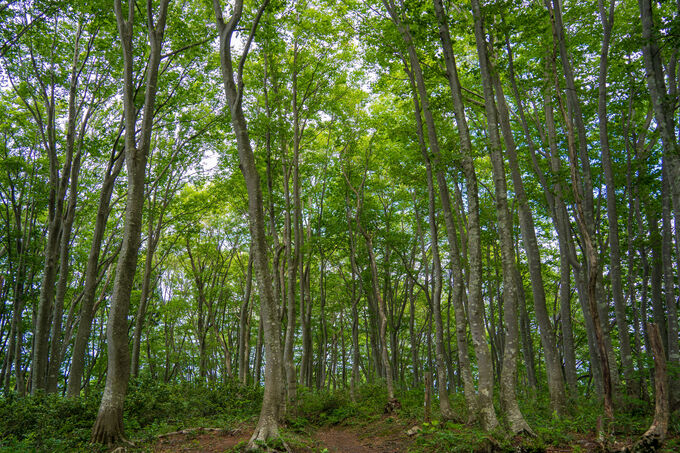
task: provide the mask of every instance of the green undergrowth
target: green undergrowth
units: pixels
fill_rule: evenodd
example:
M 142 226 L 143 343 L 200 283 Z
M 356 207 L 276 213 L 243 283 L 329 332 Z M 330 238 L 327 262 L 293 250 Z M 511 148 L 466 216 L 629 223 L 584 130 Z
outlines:
M 541 452 L 559 449 L 571 451 L 590 451 L 598 446 L 597 429 L 602 413 L 601 403 L 595 398 L 582 397 L 569 401 L 562 416 L 552 413 L 548 394 L 544 394 L 522 399 L 520 403 L 521 409 L 535 435 L 510 436 L 503 428 L 489 434 L 475 424 L 468 423 L 465 399 L 460 394 L 451 395 L 450 399 L 455 421 L 442 421 L 438 419 L 438 401 L 433 397 L 430 422 L 425 424 L 424 391 L 421 387 L 396 393 L 401 405 L 395 417 L 388 417 L 384 412 L 387 393 L 383 386 L 366 384 L 356 389 L 354 400 L 349 390 L 330 392 L 299 391 L 297 411 L 287 419 L 288 430 L 304 436 L 313 433 L 315 429 L 339 425 L 347 427 L 366 437 L 377 437 L 393 435 L 399 431 L 403 439 L 406 430 L 416 425 L 422 430 L 409 441 L 408 450 L 415 453 L 436 452 Z M 636 400 L 621 400 L 617 404 L 615 421 L 601 422 L 605 432 L 604 445 L 613 449 L 617 446 L 630 445 L 649 427 L 653 416 L 653 407 L 648 403 Z M 667 452 L 680 451 L 680 416 L 677 412 L 671 418 L 667 440 L 662 451 Z M 506 427 L 506 422 L 501 416 L 500 423 Z M 497 404 L 497 414 L 503 413 Z
M 380 384 L 365 384 L 356 388 L 353 396 L 349 389 L 333 391 L 317 391 L 299 388 L 295 408 L 289 412 L 282 426 L 282 438 L 296 451 L 323 452 L 316 438 L 317 431 L 338 426 L 356 432 L 358 436 L 366 438 L 393 438 L 412 453 L 441 452 L 499 452 L 508 451 L 539 452 L 553 449 L 567 449 L 571 451 L 588 451 L 597 437 L 598 420 L 601 416 L 601 404 L 594 398 L 582 398 L 570 401 L 563 416 L 551 413 L 548 396 L 540 394 L 520 401 L 521 409 L 536 436 L 509 436 L 503 429 L 489 434 L 476 425 L 467 423 L 466 404 L 461 394 L 450 395 L 455 421 L 439 421 L 437 398 L 432 398 L 431 421 L 425 424 L 424 388 L 397 391 L 396 395 L 401 405 L 395 414 L 385 414 L 387 390 Z M 197 427 L 229 428 L 254 425 L 262 402 L 262 390 L 232 382 L 207 384 L 189 383 L 161 383 L 146 378 L 130 383 L 125 408 L 125 432 L 142 450 L 151 448 L 159 434 Z M 89 444 L 91 428 L 96 416 L 101 395 L 95 394 L 71 400 L 58 395 L 38 395 L 25 398 L 11 394 L 0 397 L 0 452 L 43 452 L 98 451 L 97 447 Z M 618 402 L 615 421 L 604 424 L 605 445 L 630 444 L 648 428 L 653 415 L 653 408 L 649 403 L 632 400 Z M 665 452 L 680 451 L 680 416 L 676 413 L 671 418 Z M 417 425 L 421 431 L 413 437 L 407 437 L 405 431 Z
M 124 418 L 126 435 L 136 443 L 142 445 L 151 441 L 159 434 L 194 427 L 205 426 L 226 428 L 250 421 L 257 416 L 262 400 L 261 389 L 246 387 L 232 381 L 207 385 L 194 383 L 165 383 L 142 379 L 131 382 L 126 399 Z M 18 397 L 15 393 L 0 397 L 0 452 L 41 452 L 104 451 L 90 444 L 91 429 L 95 420 L 101 396 L 96 394 L 75 399 L 67 399 L 62 396 L 38 394 L 34 396 Z

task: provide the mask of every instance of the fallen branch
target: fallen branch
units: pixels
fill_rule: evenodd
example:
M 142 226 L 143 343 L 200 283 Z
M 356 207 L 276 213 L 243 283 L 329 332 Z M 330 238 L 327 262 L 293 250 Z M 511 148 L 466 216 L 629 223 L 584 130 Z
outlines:
M 185 435 L 194 433 L 199 432 L 212 432 L 223 433 L 227 435 L 237 435 L 242 431 L 239 428 L 231 430 L 227 430 L 222 428 L 211 428 L 199 427 L 197 428 L 190 428 L 168 433 L 160 434 L 156 437 L 159 439 L 176 435 Z

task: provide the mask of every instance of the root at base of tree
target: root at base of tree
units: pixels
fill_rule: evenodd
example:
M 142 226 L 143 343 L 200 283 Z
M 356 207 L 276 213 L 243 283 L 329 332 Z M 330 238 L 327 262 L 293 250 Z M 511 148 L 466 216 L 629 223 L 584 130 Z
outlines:
M 653 453 L 660 449 L 665 439 L 667 432 L 670 413 L 669 408 L 668 380 L 666 358 L 659 328 L 656 323 L 647 323 L 647 328 L 649 333 L 650 343 L 654 359 L 655 405 L 655 412 L 654 419 L 650 427 L 633 446 L 622 448 L 620 453 Z
M 262 451 L 270 453 L 279 452 L 284 452 L 291 453 L 290 449 L 280 436 L 277 424 L 271 420 L 263 422 L 261 420 L 250 439 L 246 450 L 250 452 L 262 452 Z
M 123 423 L 122 418 L 122 413 L 113 408 L 100 412 L 92 429 L 91 443 L 96 444 L 100 444 L 110 446 L 121 444 L 125 446 L 134 447 L 135 445 L 124 437 Z
M 402 407 L 401 403 L 398 399 L 394 398 L 390 398 L 386 404 L 384 408 L 384 413 L 389 415 L 393 414 Z

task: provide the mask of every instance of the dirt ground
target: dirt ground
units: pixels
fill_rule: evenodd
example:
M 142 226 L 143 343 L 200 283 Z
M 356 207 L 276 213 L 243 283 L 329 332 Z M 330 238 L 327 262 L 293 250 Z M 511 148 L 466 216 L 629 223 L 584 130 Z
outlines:
M 296 453 L 315 453 L 319 452 L 336 453 L 406 453 L 411 440 L 403 431 L 395 426 L 394 429 L 384 430 L 383 423 L 374 426 L 354 427 L 330 427 L 319 429 L 303 442 L 308 446 L 298 445 L 291 445 L 291 452 Z M 179 432 L 161 437 L 152 445 L 152 451 L 156 453 L 222 453 L 248 441 L 253 428 L 244 427 L 230 432 L 220 431 L 205 431 L 197 430 L 186 432 Z
M 251 431 L 241 429 L 233 431 L 193 431 L 186 433 L 177 433 L 159 438 L 153 446 L 153 452 L 158 453 L 222 453 L 240 444 L 249 440 Z
M 362 426 L 334 426 L 321 428 L 303 435 L 292 435 L 289 443 L 290 453 L 406 453 L 415 440 L 407 435 L 404 424 L 390 423 L 389 419 L 384 418 Z M 242 451 L 242 447 L 247 443 L 253 430 L 254 426 L 243 426 L 230 431 L 211 429 L 197 429 L 163 435 L 152 444 L 148 450 L 158 453 L 218 453 Z M 574 441 L 574 446 L 560 447 L 547 447 L 546 453 L 566 453 L 599 451 L 597 442 L 590 436 L 584 436 Z M 633 441 L 629 440 L 618 446 L 629 445 Z
M 406 452 L 409 442 L 405 435 L 400 435 L 395 433 L 387 436 L 371 436 L 370 433 L 359 432 L 346 428 L 335 427 L 321 430 L 316 433 L 316 438 L 322 448 L 327 448 L 329 453 L 402 453 Z

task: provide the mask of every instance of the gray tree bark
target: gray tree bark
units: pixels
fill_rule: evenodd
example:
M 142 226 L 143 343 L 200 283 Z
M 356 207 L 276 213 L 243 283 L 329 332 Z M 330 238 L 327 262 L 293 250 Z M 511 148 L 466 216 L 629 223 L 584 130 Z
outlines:
M 219 35 L 221 70 L 225 93 L 231 116 L 231 122 L 236 138 L 241 171 L 245 180 L 248 197 L 248 211 L 254 267 L 260 296 L 260 304 L 266 360 L 265 365 L 265 386 L 261 411 L 257 425 L 249 443 L 249 449 L 256 449 L 259 442 L 266 442 L 273 438 L 279 438 L 278 422 L 280 415 L 282 380 L 282 356 L 277 302 L 273 291 L 265 233 L 266 225 L 260 179 L 250 142 L 247 123 L 242 109 L 243 87 L 243 71 L 248 52 L 261 17 L 269 1 L 263 1 L 257 12 L 238 62 L 238 68 L 235 74 L 232 59 L 232 37 L 241 19 L 243 10 L 243 0 L 237 0 L 233 6 L 231 17 L 225 22 L 219 0 L 213 0 L 213 7 Z
M 49 160 L 49 197 L 48 204 L 47 237 L 44 254 L 45 258 L 36 320 L 34 326 L 34 334 L 31 370 L 31 395 L 40 390 L 47 390 L 47 382 L 50 324 L 55 302 L 55 291 L 60 254 L 61 237 L 64 226 L 64 206 L 72 169 L 76 124 L 76 94 L 78 75 L 79 42 L 82 25 L 77 32 L 71 69 L 68 105 L 68 121 L 67 144 L 60 173 L 59 168 L 61 164 L 58 154 L 56 108 L 56 103 L 54 79 L 49 86 L 42 79 L 40 74 L 36 74 L 40 87 L 39 95 L 42 99 L 46 113 L 46 122 L 26 100 L 22 99 L 41 129 L 42 143 Z M 31 51 L 31 59 L 35 55 Z M 33 67 L 37 68 L 34 60 Z
M 506 330 L 501 377 L 501 400 L 504 405 L 511 431 L 515 434 L 523 432 L 533 433 L 519 408 L 516 393 L 517 363 L 519 338 L 517 306 L 517 287 L 512 224 L 507 199 L 507 186 L 498 123 L 498 114 L 494 99 L 494 92 L 482 13 L 479 0 L 472 0 L 475 36 L 482 80 L 490 152 L 495 192 L 495 198 L 503 275 L 503 321 Z M 499 99 L 503 93 L 498 93 Z
M 676 112 L 677 100 L 677 70 L 674 56 L 669 65 L 672 69 L 668 74 L 664 70 L 662 50 L 658 42 L 652 0 L 638 0 L 642 27 L 642 49 L 648 86 L 657 124 L 659 129 L 663 147 L 663 165 L 669 181 L 669 189 L 675 226 L 675 235 L 677 259 L 680 262 L 680 194 L 680 148 L 678 144 L 676 132 L 677 118 Z M 669 361 L 675 365 L 680 365 L 680 351 L 678 347 L 677 326 L 677 314 L 675 323 L 672 328 L 674 335 L 670 342 L 668 336 L 663 338 L 669 345 L 668 349 Z M 680 398 L 680 384 L 673 383 L 671 390 L 671 398 L 674 402 Z M 680 279 L 680 269 L 675 268 L 675 278 Z M 669 90 L 666 85 L 666 78 L 670 84 Z M 672 334 L 670 328 L 668 335 Z M 673 272 L 669 268 L 667 272 Z
M 440 38 L 443 49 L 448 81 L 454 108 L 454 115 L 460 139 L 461 162 L 466 184 L 468 210 L 467 225 L 467 235 L 462 238 L 466 240 L 469 269 L 467 277 L 468 283 L 468 318 L 474 350 L 477 358 L 479 377 L 477 398 L 473 398 L 473 386 L 470 374 L 468 378 L 465 365 L 467 347 L 463 340 L 465 333 L 464 312 L 462 300 L 465 295 L 463 288 L 463 275 L 454 275 L 454 291 L 456 287 L 456 280 L 460 282 L 461 296 L 461 303 L 454 305 L 457 328 L 457 340 L 463 376 L 464 390 L 468 407 L 471 414 L 478 414 L 486 430 L 493 430 L 499 425 L 493 406 L 493 372 L 491 358 L 484 328 L 484 309 L 481 292 L 482 284 L 481 234 L 479 212 L 478 182 L 472 155 L 472 144 L 466 117 L 461 88 L 446 15 L 441 0 L 434 0 L 434 5 L 438 20 Z M 452 248 L 452 257 L 457 257 L 458 253 L 453 253 L 453 248 L 456 243 L 455 222 L 447 226 L 448 242 Z M 442 195 L 442 203 L 445 209 L 448 204 Z M 462 269 L 453 261 L 453 270 Z M 454 294 L 454 304 L 457 299 Z
M 124 162 L 124 151 L 117 152 L 114 146 L 109 159 L 108 166 L 104 175 L 95 221 L 95 225 L 85 272 L 85 281 L 81 303 L 78 326 L 72 352 L 72 357 L 66 394 L 71 398 L 79 396 L 81 388 L 88 342 L 91 330 L 94 311 L 95 295 L 98 282 L 98 271 L 102 244 L 110 211 L 110 203 L 115 181 L 121 170 Z
M 76 41 L 69 88 L 69 95 L 68 122 L 66 140 L 66 146 L 73 158 L 69 178 L 69 198 L 64 214 L 63 225 L 60 242 L 59 261 L 59 278 L 57 282 L 50 334 L 50 348 L 47 381 L 47 393 L 53 393 L 57 392 L 57 387 L 62 358 L 62 319 L 69 276 L 69 259 L 70 245 L 78 196 L 78 183 L 83 152 L 83 141 L 87 128 L 88 122 L 93 112 L 91 104 L 84 112 L 78 129 L 76 119 L 82 109 L 76 106 L 76 97 L 79 77 L 89 57 L 94 38 L 94 34 L 90 39 L 84 59 L 81 63 L 76 55 L 80 52 L 79 44 L 82 31 L 82 24 L 79 24 L 76 34 Z
M 437 377 L 437 384 L 440 401 L 440 412 L 443 420 L 450 420 L 454 418 L 449 399 L 447 386 L 448 382 L 446 368 L 443 325 L 441 311 L 441 302 L 443 282 L 441 260 L 439 251 L 436 207 L 435 209 L 436 197 L 432 165 L 425 141 L 418 97 L 413 72 L 407 70 L 410 78 L 414 108 L 414 114 L 416 122 L 419 145 L 426 171 L 426 176 L 428 191 L 428 215 L 433 265 L 431 307 L 435 323 L 435 358 Z
M 607 109 L 607 84 L 608 56 L 612 30 L 614 22 L 614 12 L 615 2 L 611 1 L 607 12 L 605 8 L 604 0 L 599 0 L 598 4 L 603 28 L 603 34 L 599 70 L 598 97 L 598 115 L 600 146 L 602 154 L 602 163 L 606 186 L 607 208 L 610 250 L 611 257 L 609 274 L 615 311 L 618 334 L 621 351 L 621 362 L 628 395 L 634 395 L 632 353 L 628 331 L 629 325 L 626 319 L 626 310 L 623 293 L 621 270 L 621 260 L 616 193 L 609 141 Z
M 536 236 L 534 222 L 521 176 L 518 160 L 516 146 L 511 128 L 509 111 L 500 80 L 497 73 L 493 77 L 499 117 L 512 179 L 518 205 L 520 228 L 528 263 L 535 311 L 546 362 L 546 370 L 552 410 L 559 416 L 563 414 L 565 402 L 564 381 L 553 329 L 547 308 L 540 253 Z M 508 43 L 509 60 L 512 69 L 512 55 Z
M 141 120 L 139 140 L 137 136 L 137 112 L 134 102 L 135 94 L 133 82 L 133 36 L 135 3 L 130 0 L 126 19 L 121 0 L 115 0 L 114 7 L 123 54 L 124 69 L 123 78 L 123 101 L 125 121 L 125 146 L 128 186 L 122 247 L 118 259 L 109 316 L 107 322 L 108 368 L 104 392 L 92 433 L 92 442 L 110 444 L 124 440 L 123 417 L 123 406 L 130 373 L 130 360 L 127 318 L 141 239 L 142 215 L 145 187 L 146 162 L 151 143 L 151 136 L 157 88 L 158 73 L 168 9 L 169 0 L 161 0 L 158 16 L 154 22 L 152 0 L 147 1 L 147 27 L 150 49 L 146 77 L 146 85 L 143 111 Z

